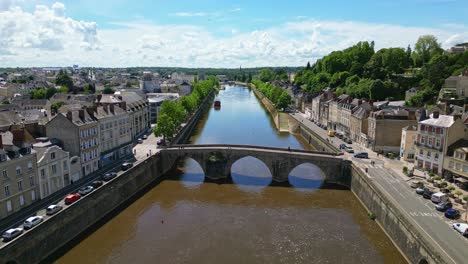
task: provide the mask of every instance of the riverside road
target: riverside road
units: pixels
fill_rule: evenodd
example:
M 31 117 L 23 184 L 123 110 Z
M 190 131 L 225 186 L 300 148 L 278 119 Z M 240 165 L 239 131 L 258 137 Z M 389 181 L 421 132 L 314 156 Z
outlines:
M 455 231 L 451 226 L 452 223 L 457 222 L 457 220 L 450 220 L 444 217 L 443 213 L 436 210 L 435 205 L 430 201 L 417 194 L 408 184 L 409 178 L 400 173 L 402 164 L 399 171 L 392 168 L 396 163 L 391 164 L 389 160 L 381 156 L 377 157 L 376 153 L 364 147 L 353 144 L 346 144 L 351 146 L 356 150 L 367 151 L 371 159 L 375 161 L 375 165 L 371 166 L 369 161 L 353 159 L 360 167 L 368 168 L 368 172 L 369 178 L 375 182 L 384 192 L 391 199 L 399 205 L 402 210 L 422 232 L 424 235 L 428 236 L 430 241 L 441 248 L 446 253 L 447 262 L 460 263 L 465 263 L 468 256 L 468 240 Z M 327 131 L 320 128 L 301 114 L 291 114 L 291 116 L 312 130 L 320 136 L 324 138 L 328 138 Z M 338 146 L 344 142 L 335 137 L 331 139 L 334 145 Z M 352 155 L 345 153 L 345 157 L 351 159 Z

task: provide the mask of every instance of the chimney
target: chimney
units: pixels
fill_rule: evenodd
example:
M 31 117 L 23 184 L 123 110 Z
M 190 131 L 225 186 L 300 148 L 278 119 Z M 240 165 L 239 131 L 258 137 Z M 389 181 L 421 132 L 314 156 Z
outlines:
M 97 102 L 99 103 L 100 102 L 102 98 L 102 94 L 98 94 L 97 97 Z
M 13 142 L 15 142 L 19 143 L 24 141 L 24 129 L 20 128 L 13 128 L 11 131 L 11 132 L 13 135 Z
M 439 118 L 439 111 L 434 111 L 433 114 L 433 118 L 435 119 Z
M 2 138 L 2 134 L 0 134 L 0 149 L 3 149 L 3 143 Z
M 70 111 L 69 110 L 66 114 L 67 119 L 71 121 L 72 121 L 72 112 Z
M 127 110 L 126 103 L 125 101 L 124 101 L 120 103 L 120 107 L 124 110 L 126 111 Z
M 462 115 L 460 114 L 456 114 L 453 116 L 454 120 L 455 121 L 459 119 L 461 119 Z
M 84 109 L 80 109 L 79 112 L 79 117 L 80 119 L 84 119 L 85 117 L 84 111 L 86 111 Z
M 110 108 L 110 112 L 113 113 L 114 113 L 114 104 L 110 104 L 109 106 Z
M 92 107 L 87 107 L 85 108 L 88 114 L 92 117 L 94 117 L 94 113 L 96 110 L 96 106 L 90 106 Z

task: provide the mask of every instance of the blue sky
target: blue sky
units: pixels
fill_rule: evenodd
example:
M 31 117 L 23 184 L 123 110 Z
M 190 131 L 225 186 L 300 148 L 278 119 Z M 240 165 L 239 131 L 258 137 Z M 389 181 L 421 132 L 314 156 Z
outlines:
M 55 65 L 62 66 L 74 64 L 104 66 L 162 66 L 217 67 L 301 65 L 321 57 L 334 50 L 343 48 L 363 40 L 375 40 L 376 48 L 413 45 L 419 36 L 425 34 L 435 34 L 443 46 L 447 47 L 461 41 L 468 41 L 468 1 L 446 0 L 341 1 L 337 0 L 321 1 L 224 1 L 206 0 L 192 1 L 142 0 L 138 1 L 110 0 L 64 0 L 60 2 L 44 0 L 0 0 L 0 59 L 9 66 Z

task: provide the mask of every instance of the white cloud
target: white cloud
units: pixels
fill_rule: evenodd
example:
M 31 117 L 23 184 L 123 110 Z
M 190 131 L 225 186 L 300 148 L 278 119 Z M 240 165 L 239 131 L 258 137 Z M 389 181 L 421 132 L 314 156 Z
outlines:
M 178 12 L 173 14 L 174 16 L 185 17 L 200 17 L 208 15 L 206 14 L 208 13 L 198 12 Z
M 115 23 L 115 29 L 98 29 L 95 22 L 78 21 L 66 16 L 64 4 L 57 3 L 50 6 L 37 6 L 32 12 L 27 12 L 13 4 L 9 4 L 8 9 L 0 13 L 0 60 L 3 66 L 26 66 L 69 65 L 122 67 L 129 66 L 173 66 L 196 67 L 240 67 L 295 65 L 305 65 L 307 61 L 314 61 L 332 51 L 348 47 L 359 41 L 375 41 L 377 48 L 394 46 L 405 47 L 409 44 L 414 45 L 419 35 L 434 34 L 446 48 L 458 42 L 468 41 L 468 28 L 463 25 L 442 25 L 438 28 L 411 27 L 385 24 L 374 24 L 351 21 L 298 20 L 273 27 L 250 32 L 227 29 L 230 34 L 220 36 L 203 27 L 190 25 L 157 25 L 147 21 Z

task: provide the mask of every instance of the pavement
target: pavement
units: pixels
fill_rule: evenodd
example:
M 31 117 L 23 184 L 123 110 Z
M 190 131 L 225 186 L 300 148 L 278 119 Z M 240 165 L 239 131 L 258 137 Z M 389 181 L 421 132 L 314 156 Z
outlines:
M 381 188 L 384 193 L 399 206 L 401 210 L 408 218 L 434 245 L 439 246 L 446 255 L 447 262 L 452 263 L 467 263 L 468 255 L 468 239 L 464 237 L 454 230 L 451 225 L 456 222 L 464 222 L 460 219 L 456 220 L 451 220 L 445 217 L 443 213 L 435 210 L 435 204 L 419 195 L 410 186 L 411 179 L 401 172 L 404 165 L 412 168 L 408 164 L 402 161 L 389 159 L 377 154 L 369 149 L 353 143 L 347 145 L 352 146 L 356 153 L 361 151 L 369 153 L 369 159 L 361 159 L 353 158 L 353 155 L 345 152 L 343 158 L 353 160 L 360 168 L 367 168 L 368 172 L 368 177 Z M 316 133 L 324 138 L 328 138 L 331 142 L 337 146 L 345 143 L 337 137 L 328 137 L 327 131 L 319 127 L 307 119 L 305 115 L 301 113 L 293 113 L 291 116 L 308 127 Z M 423 174 L 416 170 L 416 174 Z M 374 166 L 370 163 L 374 160 Z

